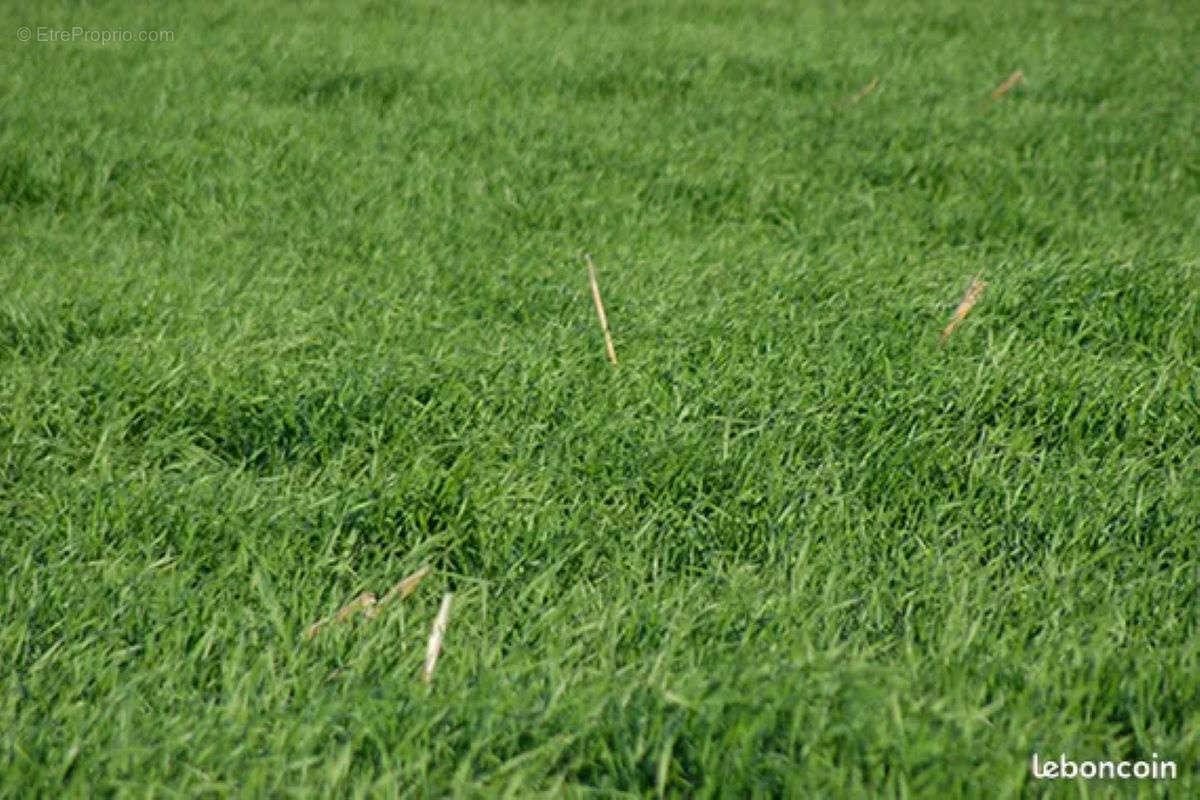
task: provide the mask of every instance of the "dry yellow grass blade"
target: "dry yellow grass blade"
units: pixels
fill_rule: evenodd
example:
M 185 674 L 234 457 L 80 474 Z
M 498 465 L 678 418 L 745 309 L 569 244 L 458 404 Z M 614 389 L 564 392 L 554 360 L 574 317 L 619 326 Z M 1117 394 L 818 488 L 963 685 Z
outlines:
M 989 284 L 980 280 L 980 276 L 976 275 L 957 307 L 949 323 L 942 332 L 941 341 L 944 344 L 952 333 L 963 321 L 972 308 L 978 301 L 984 289 Z
M 377 599 L 374 593 L 364 592 L 340 609 L 333 618 L 319 621 L 306 628 L 306 639 L 312 639 L 325 627 L 332 623 L 337 624 L 345 622 L 360 610 L 368 620 L 375 619 L 384 605 L 394 600 L 404 600 L 414 592 L 418 585 L 431 571 L 431 567 L 426 565 L 402 580 L 386 593 L 382 599 Z
M 344 622 L 352 616 L 355 612 L 360 611 L 369 613 L 376 605 L 377 599 L 374 593 L 370 592 L 363 592 L 359 596 L 339 610 L 335 617 L 334 621 L 338 623 Z
M 871 80 L 858 92 L 845 100 L 844 105 L 848 107 L 857 104 L 874 90 L 878 84 L 879 80 L 878 76 L 873 76 Z
M 990 97 L 989 104 L 994 103 L 1018 85 L 1024 81 L 1024 77 L 1023 70 L 1017 69 L 1002 83 L 994 89 Z
M 361 611 L 370 619 L 374 616 L 377 603 L 376 596 L 370 592 L 364 592 L 341 608 L 332 619 L 332 623 L 342 623 L 349 619 L 354 613 Z M 309 626 L 306 632 L 306 638 L 311 639 L 331 622 L 329 620 L 321 620 Z
M 593 263 L 590 255 L 585 255 L 588 268 L 589 282 L 597 314 L 603 333 L 608 358 L 615 368 L 618 363 L 617 357 L 604 307 L 596 277 Z
M 453 595 L 447 592 L 443 598 L 439 610 L 432 627 L 428 641 L 422 674 L 423 682 L 430 683 L 439 656 L 448 622 L 451 603 Z
M 393 600 L 403 601 L 413 593 L 421 581 L 430 573 L 432 568 L 427 564 L 403 579 L 387 592 L 379 604 L 381 606 Z

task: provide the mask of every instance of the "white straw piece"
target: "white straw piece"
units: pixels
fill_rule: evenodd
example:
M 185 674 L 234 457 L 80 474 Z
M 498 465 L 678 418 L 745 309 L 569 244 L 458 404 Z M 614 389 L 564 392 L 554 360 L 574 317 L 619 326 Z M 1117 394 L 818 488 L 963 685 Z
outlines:
M 443 597 L 439 610 L 432 627 L 428 641 L 422 676 L 425 683 L 429 683 L 437 663 L 448 622 L 453 594 L 447 593 Z

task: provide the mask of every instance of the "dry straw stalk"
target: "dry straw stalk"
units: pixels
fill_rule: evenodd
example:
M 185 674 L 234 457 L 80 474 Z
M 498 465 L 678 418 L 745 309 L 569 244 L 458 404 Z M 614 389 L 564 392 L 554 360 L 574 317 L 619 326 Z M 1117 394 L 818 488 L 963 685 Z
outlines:
M 384 598 L 380 602 L 380 606 L 394 600 L 402 601 L 413 593 L 421 581 L 430 573 L 432 568 L 427 564 L 403 579 L 385 594 Z
M 447 592 L 443 597 L 439 610 L 432 627 L 428 641 L 422 673 L 422 678 L 426 684 L 430 682 L 439 657 L 449 618 L 451 603 L 453 595 Z
M 589 283 L 597 314 L 603 333 L 607 355 L 613 366 L 617 367 L 618 361 L 596 276 L 593 262 L 590 255 L 585 255 L 588 269 Z
M 402 580 L 389 590 L 380 601 L 373 592 L 364 592 L 343 607 L 330 619 L 321 620 L 309 626 L 306 630 L 305 639 L 312 639 L 325 627 L 331 623 L 338 624 L 346 622 L 359 611 L 369 620 L 376 618 L 384 605 L 395 600 L 402 601 L 411 595 L 423 578 L 429 574 L 431 567 L 426 565 Z
M 989 104 L 994 103 L 1018 85 L 1024 82 L 1024 77 L 1023 70 L 1017 69 L 1003 82 L 993 90 L 990 97 Z
M 949 323 L 942 332 L 941 341 L 944 344 L 957 327 L 961 324 L 975 304 L 977 303 L 988 283 L 980 280 L 980 276 L 976 275 L 957 307 Z
M 855 105 L 871 93 L 877 87 L 879 80 L 879 76 L 873 76 L 869 82 L 860 90 L 855 94 L 846 99 L 845 103 L 846 107 Z

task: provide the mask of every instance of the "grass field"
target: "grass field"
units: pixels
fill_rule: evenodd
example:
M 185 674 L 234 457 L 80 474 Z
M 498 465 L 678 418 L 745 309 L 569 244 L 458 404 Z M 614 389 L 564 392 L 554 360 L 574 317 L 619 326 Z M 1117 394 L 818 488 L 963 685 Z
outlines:
M 548 2 L 327 2 L 65 4 L 6 6 L 0 73 L 0 790 L 6 796 L 445 796 L 1180 797 L 1200 795 L 1200 22 L 1192 2 Z M 1173 761 L 1175 781 L 1048 782 L 1031 777 L 1030 756 Z M 425 563 L 434 570 L 411 597 L 305 640 L 305 629 L 365 591 L 380 593 Z M 173 31 L 171 42 L 37 41 L 37 27 Z M 419 678 L 428 629 L 445 592 L 455 594 L 443 654 L 429 686 Z M 621 363 L 608 364 L 586 277 L 585 251 L 594 261 Z M 944 347 L 937 339 L 970 281 L 981 270 L 988 289 Z M 1019 67 L 1027 80 L 990 105 L 991 90 Z

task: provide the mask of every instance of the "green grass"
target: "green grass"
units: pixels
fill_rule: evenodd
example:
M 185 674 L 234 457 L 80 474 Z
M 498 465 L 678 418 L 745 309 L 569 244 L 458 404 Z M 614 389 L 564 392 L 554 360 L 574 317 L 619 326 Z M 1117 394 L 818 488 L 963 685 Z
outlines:
M 35 13 L 9 4 L 0 72 L 0 793 L 12 796 L 787 796 L 1188 796 L 1200 793 L 1200 176 L 1200 17 L 1189 2 L 1099 3 L 470 2 L 441 1 L 306 4 L 55 4 Z M 1039 783 L 1028 773 L 1031 757 L 1172 759 L 1180 770 L 1173 783 Z M 305 644 L 304 629 L 364 590 L 380 592 L 425 562 L 436 568 L 415 595 L 374 621 L 341 625 Z M 174 30 L 172 43 L 16 42 L 17 25 Z M 456 593 L 445 650 L 430 688 L 418 679 L 426 633 L 444 591 Z M 594 256 L 622 364 L 608 366 L 586 282 L 582 252 Z M 944 349 L 936 339 L 972 275 L 983 269 L 991 287 Z M 989 91 L 1020 66 L 1029 81 L 989 107 Z M 878 74 L 879 88 L 851 107 L 841 103 Z

